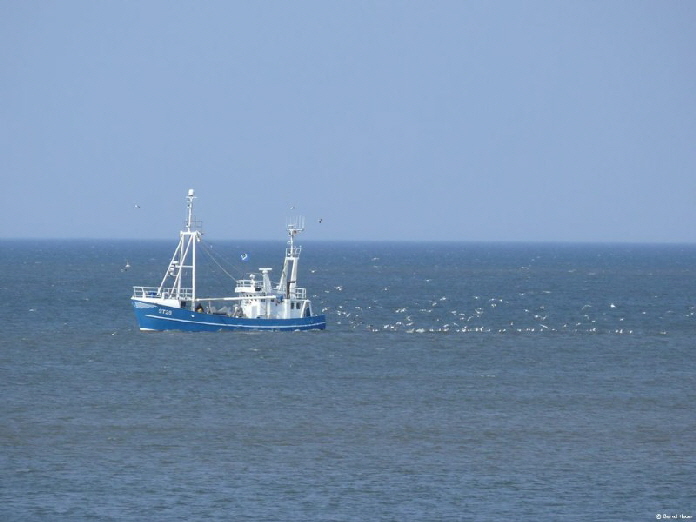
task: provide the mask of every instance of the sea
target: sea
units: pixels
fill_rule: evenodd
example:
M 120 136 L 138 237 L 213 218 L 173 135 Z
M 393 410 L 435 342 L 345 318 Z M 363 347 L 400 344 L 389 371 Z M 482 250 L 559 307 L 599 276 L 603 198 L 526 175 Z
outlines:
M 299 283 L 328 320 L 326 331 L 237 333 L 140 332 L 129 304 L 133 286 L 159 286 L 176 244 L 168 241 L 1 240 L 0 249 L 0 521 L 537 521 L 541 520 L 610 521 L 688 520 L 696 515 L 696 245 L 396 242 L 303 242 Z M 282 242 L 211 242 L 210 277 L 200 279 L 218 295 L 233 291 L 228 276 L 271 266 L 278 277 L 286 244 Z M 222 258 L 237 269 L 223 269 Z

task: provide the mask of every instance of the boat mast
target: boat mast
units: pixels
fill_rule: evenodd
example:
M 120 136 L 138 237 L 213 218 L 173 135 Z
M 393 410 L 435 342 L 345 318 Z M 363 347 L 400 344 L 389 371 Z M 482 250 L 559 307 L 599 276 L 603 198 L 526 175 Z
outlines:
M 185 230 L 180 231 L 180 240 L 168 268 L 162 281 L 158 292 L 161 296 L 166 293 L 169 298 L 184 300 L 190 299 L 195 303 L 196 293 L 196 242 L 199 240 L 201 235 L 193 216 L 193 200 L 196 198 L 194 189 L 189 189 L 187 196 L 187 214 L 185 224 Z M 191 289 L 182 288 L 185 269 L 191 269 Z M 172 285 L 170 289 L 165 288 L 167 280 L 171 277 L 173 280 Z M 191 255 L 191 264 L 186 264 L 186 260 Z
M 294 247 L 294 237 L 299 233 L 304 231 L 304 219 L 300 217 L 295 222 L 287 225 L 287 229 L 289 236 L 288 247 L 287 249 L 280 281 L 278 285 L 278 290 L 284 291 L 287 299 L 294 297 L 296 287 L 299 257 L 301 252 L 301 247 Z
M 187 196 L 187 210 L 186 233 L 189 237 L 189 243 L 191 246 L 192 251 L 191 253 L 192 257 L 191 264 L 191 284 L 192 300 L 193 306 L 195 306 L 196 296 L 196 243 L 200 236 L 198 230 L 191 231 L 194 226 L 193 219 L 193 201 L 195 198 L 195 194 L 194 189 L 189 189 Z

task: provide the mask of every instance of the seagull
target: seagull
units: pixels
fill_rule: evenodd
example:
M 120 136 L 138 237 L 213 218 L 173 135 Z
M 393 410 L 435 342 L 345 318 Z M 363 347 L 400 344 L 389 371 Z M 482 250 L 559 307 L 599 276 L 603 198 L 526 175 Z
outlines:
M 318 223 L 322 223 L 323 222 L 323 218 L 320 218 L 318 221 Z
M 243 253 L 240 255 L 240 259 L 243 261 L 246 261 L 248 259 L 248 255 L 247 253 Z
M 128 270 L 131 266 L 128 261 L 126 261 L 126 265 L 121 269 L 121 272 L 124 272 Z
M 136 204 L 135 203 L 134 208 L 139 209 L 141 208 L 140 205 Z

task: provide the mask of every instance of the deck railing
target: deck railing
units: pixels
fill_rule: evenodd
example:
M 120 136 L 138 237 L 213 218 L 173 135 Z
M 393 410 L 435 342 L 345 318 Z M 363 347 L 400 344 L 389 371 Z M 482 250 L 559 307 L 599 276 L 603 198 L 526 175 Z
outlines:
M 169 299 L 190 300 L 193 296 L 193 292 L 191 288 L 165 288 L 161 289 L 158 287 L 153 287 L 133 286 L 133 297 L 138 298 L 156 298 Z
M 178 299 L 184 301 L 193 299 L 193 293 L 191 288 L 165 288 L 160 291 L 160 287 L 153 287 L 133 286 L 133 297 L 141 299 L 146 298 L 173 299 Z M 252 294 L 252 290 L 260 291 L 259 281 L 247 280 L 238 281 L 237 290 L 246 291 Z M 307 298 L 307 288 L 295 288 L 288 298 L 302 300 Z M 247 285 L 241 285 L 244 283 L 254 283 Z
M 249 293 L 260 292 L 263 288 L 263 282 L 259 280 L 237 280 L 236 285 L 236 292 L 245 292 Z

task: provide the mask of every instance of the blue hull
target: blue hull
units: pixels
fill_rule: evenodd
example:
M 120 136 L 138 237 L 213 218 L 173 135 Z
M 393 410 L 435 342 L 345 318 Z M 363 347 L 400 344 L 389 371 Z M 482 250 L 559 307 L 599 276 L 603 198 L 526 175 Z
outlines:
M 294 331 L 299 330 L 326 329 L 326 319 L 324 315 L 287 319 L 260 319 L 242 318 L 194 312 L 190 310 L 157 305 L 140 301 L 133 300 L 134 311 L 141 330 L 152 330 L 156 331 L 175 330 L 199 332 L 204 331 L 239 331 L 248 330 Z

